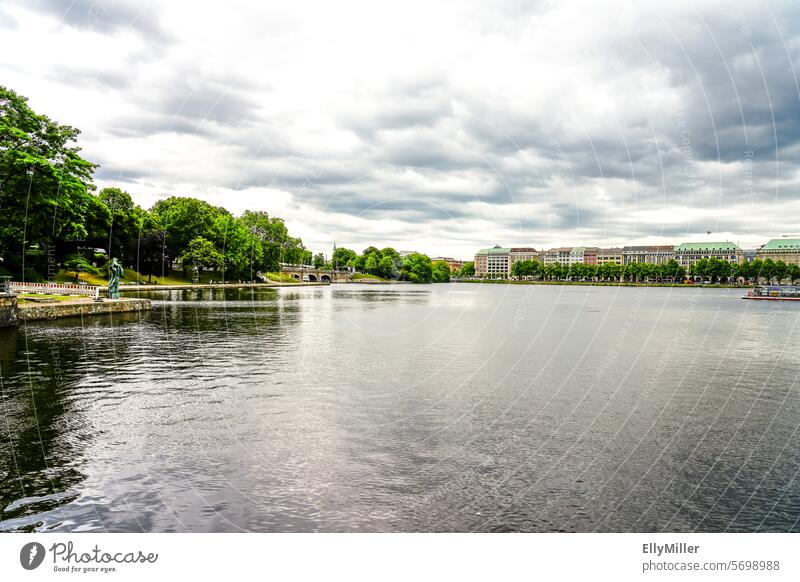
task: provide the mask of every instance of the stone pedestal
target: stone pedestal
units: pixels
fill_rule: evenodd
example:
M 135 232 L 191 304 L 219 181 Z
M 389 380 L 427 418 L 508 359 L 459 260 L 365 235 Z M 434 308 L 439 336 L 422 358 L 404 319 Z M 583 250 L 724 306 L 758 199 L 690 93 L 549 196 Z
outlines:
M 18 300 L 16 294 L 0 293 L 0 327 L 5 327 L 18 325 Z

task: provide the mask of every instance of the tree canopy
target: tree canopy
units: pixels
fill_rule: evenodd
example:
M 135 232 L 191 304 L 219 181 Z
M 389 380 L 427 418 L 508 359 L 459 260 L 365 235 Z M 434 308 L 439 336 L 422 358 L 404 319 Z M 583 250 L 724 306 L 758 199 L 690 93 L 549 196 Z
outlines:
M 311 255 L 299 239 L 290 236 L 283 220 L 261 211 L 247 211 L 237 218 L 225 209 L 193 197 L 169 196 L 146 210 L 137 205 L 129 193 L 117 187 L 107 187 L 94 196 L 93 174 L 97 166 L 81 157 L 76 142 L 80 132 L 71 126 L 60 124 L 31 110 L 26 99 L 9 89 L 0 86 L 0 269 L 32 281 L 53 275 L 48 267 L 51 263 L 75 271 L 89 272 L 94 263 L 114 256 L 124 265 L 146 275 L 165 275 L 177 265 L 219 269 L 223 278 L 254 280 L 256 271 L 280 271 L 280 263 L 308 263 Z M 96 254 L 94 249 L 103 249 L 105 254 Z

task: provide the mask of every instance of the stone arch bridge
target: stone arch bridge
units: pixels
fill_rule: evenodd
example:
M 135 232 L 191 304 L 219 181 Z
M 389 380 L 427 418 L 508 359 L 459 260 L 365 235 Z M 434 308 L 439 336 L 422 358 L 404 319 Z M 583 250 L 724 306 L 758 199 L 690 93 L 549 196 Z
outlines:
M 340 271 L 333 270 L 317 269 L 311 266 L 301 265 L 282 265 L 281 272 L 294 278 L 300 281 L 329 283 L 336 282 L 346 282 L 351 280 L 353 274 L 351 271 L 339 270 Z

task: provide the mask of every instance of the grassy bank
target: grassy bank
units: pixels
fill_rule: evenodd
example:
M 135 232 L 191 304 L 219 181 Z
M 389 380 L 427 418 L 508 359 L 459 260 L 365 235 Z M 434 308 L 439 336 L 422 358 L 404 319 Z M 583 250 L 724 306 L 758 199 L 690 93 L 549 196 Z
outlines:
M 374 275 L 368 274 L 357 273 L 352 276 L 351 281 L 360 281 L 389 282 L 388 280 Z
M 588 286 L 627 287 L 656 287 L 693 288 L 749 288 L 753 285 L 748 285 L 736 284 L 732 285 L 714 284 L 696 284 L 645 282 L 588 282 L 566 281 L 524 281 L 502 280 L 459 280 L 453 282 L 464 283 L 489 284 L 523 285 Z
M 283 273 L 267 272 L 266 277 L 269 281 L 283 283 L 296 283 L 300 282 L 295 278 L 289 275 Z
M 153 276 L 149 278 L 132 269 L 124 269 L 120 283 L 124 285 L 143 283 L 147 284 L 170 285 L 183 285 L 193 283 L 191 275 L 185 277 L 181 271 L 171 271 L 164 276 Z M 107 277 L 93 275 L 89 273 L 81 272 L 78 281 L 97 286 L 105 286 L 108 281 Z M 222 273 L 215 271 L 203 271 L 199 277 L 199 284 L 209 284 L 213 281 L 218 282 L 222 281 Z M 58 283 L 75 284 L 75 272 L 63 270 L 57 273 L 53 280 Z M 283 282 L 296 282 L 294 278 L 277 273 L 268 273 L 267 277 L 270 281 Z M 233 279 L 227 282 L 234 282 Z

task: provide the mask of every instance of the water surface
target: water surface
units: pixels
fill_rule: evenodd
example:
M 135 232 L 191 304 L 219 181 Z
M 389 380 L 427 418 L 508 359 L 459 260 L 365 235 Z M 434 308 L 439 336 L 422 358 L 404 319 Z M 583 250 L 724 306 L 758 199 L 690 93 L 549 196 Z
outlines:
M 741 301 L 742 290 L 445 284 L 422 286 L 333 285 L 328 287 L 152 292 L 153 315 L 121 315 L 31 324 L 0 334 L 0 531 L 797 531 L 800 506 L 799 304 Z

